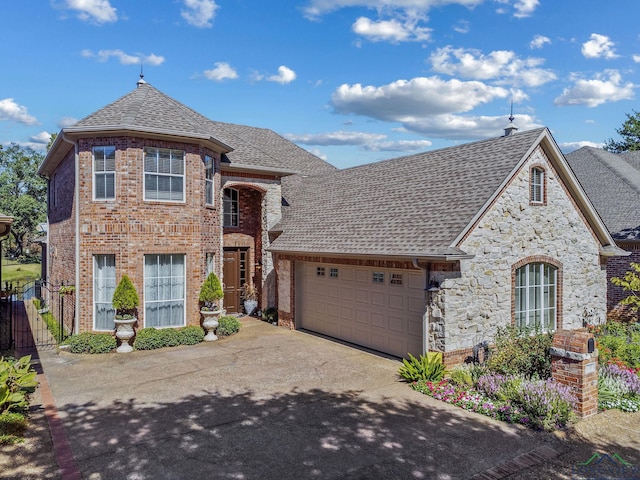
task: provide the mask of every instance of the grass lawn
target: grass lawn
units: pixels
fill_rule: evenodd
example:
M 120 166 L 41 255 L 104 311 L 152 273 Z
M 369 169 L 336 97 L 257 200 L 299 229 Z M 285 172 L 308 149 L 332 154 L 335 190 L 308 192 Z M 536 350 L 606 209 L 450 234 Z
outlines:
M 41 268 L 39 263 L 25 264 L 19 264 L 13 263 L 7 266 L 5 258 L 2 262 L 2 283 L 8 282 L 16 285 L 20 284 L 21 285 L 35 280 L 40 278 Z

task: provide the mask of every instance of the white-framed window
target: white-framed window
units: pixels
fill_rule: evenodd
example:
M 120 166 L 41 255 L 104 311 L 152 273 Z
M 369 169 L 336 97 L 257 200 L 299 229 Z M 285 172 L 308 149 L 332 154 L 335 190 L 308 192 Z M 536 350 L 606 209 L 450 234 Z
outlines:
M 205 178 L 206 176 L 205 185 L 205 203 L 208 205 L 214 205 L 214 173 L 215 175 L 214 166 L 214 159 L 210 156 L 205 156 Z
M 536 204 L 543 204 L 545 201 L 545 172 L 543 168 L 539 167 L 532 167 L 530 174 L 530 199 L 531 203 Z
M 372 277 L 372 282 L 376 284 L 384 284 L 385 282 L 385 273 L 383 272 L 373 272 Z
M 116 285 L 115 255 L 107 254 L 94 255 L 93 279 L 94 315 L 94 330 L 113 330 L 115 326 L 114 322 L 115 310 L 112 304 L 112 300 Z
M 185 156 L 184 151 L 180 150 L 149 147 L 144 148 L 144 200 L 151 200 L 170 201 L 183 202 L 185 199 L 184 193 L 185 189 Z
M 515 273 L 515 325 L 519 328 L 539 328 L 543 331 L 552 331 L 556 329 L 557 307 L 557 267 L 546 263 L 529 263 L 517 269 Z
M 390 285 L 396 285 L 400 286 L 403 285 L 403 275 L 398 273 L 391 273 Z
M 225 188 L 223 194 L 223 227 L 239 227 L 239 193 L 237 189 L 231 188 Z
M 114 146 L 97 146 L 92 148 L 93 158 L 93 196 L 94 200 L 115 200 L 115 154 L 116 150 Z
M 144 256 L 144 321 L 146 327 L 179 327 L 185 325 L 185 254 L 152 254 Z
M 206 271 L 206 276 L 207 276 L 211 273 L 215 273 L 215 254 L 211 252 L 207 252 L 209 253 L 206 253 L 205 261 L 206 263 L 205 267 Z

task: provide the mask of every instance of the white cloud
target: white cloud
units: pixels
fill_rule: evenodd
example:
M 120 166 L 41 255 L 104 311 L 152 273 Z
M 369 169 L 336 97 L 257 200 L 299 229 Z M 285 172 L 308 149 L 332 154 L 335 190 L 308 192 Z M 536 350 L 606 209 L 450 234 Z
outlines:
M 590 40 L 586 42 L 582 45 L 582 53 L 585 58 L 599 58 L 612 59 L 620 56 L 615 53 L 614 44 L 607 36 L 593 33 L 590 37 Z
M 153 54 L 146 55 L 138 54 L 128 54 L 119 49 L 113 50 L 101 50 L 97 52 L 93 52 L 92 50 L 85 49 L 81 51 L 81 56 L 88 58 L 96 58 L 98 61 L 103 63 L 112 58 L 116 58 L 121 65 L 138 65 L 142 64 L 148 66 L 160 66 L 165 60 L 165 58 L 161 56 Z
M 402 140 L 398 141 L 388 141 L 364 145 L 364 149 L 368 151 L 402 152 L 413 152 L 425 149 L 432 146 L 432 142 L 428 140 Z
M 408 80 L 400 80 L 379 87 L 343 84 L 333 93 L 331 103 L 337 113 L 363 115 L 381 120 L 396 121 L 415 116 L 432 115 L 468 111 L 481 104 L 489 102 L 497 98 L 506 98 L 511 94 L 504 88 L 491 86 L 475 81 L 465 82 L 455 79 L 445 81 L 436 76 L 430 77 L 419 77 Z
M 406 41 L 424 41 L 429 40 L 431 29 L 418 26 L 416 21 L 408 21 L 402 22 L 396 19 L 373 21 L 365 17 L 361 17 L 356 20 L 351 29 L 357 34 L 367 38 L 372 41 L 389 41 L 396 43 Z
M 211 80 L 220 81 L 227 79 L 236 79 L 238 75 L 235 69 L 225 62 L 215 62 L 215 69 L 205 70 L 204 75 L 207 79 Z
M 602 148 L 604 145 L 604 143 L 598 143 L 590 141 L 576 141 L 574 142 L 564 142 L 559 144 L 561 151 L 566 154 L 578 149 L 586 146 L 596 148 Z
M 635 63 L 640 63 L 640 55 L 636 55 L 638 54 L 634 55 L 633 54 L 632 58 Z
M 494 51 L 486 55 L 474 49 L 465 49 L 461 48 L 455 49 L 449 46 L 435 50 L 429 57 L 434 71 L 448 75 L 481 80 L 498 79 L 507 80 L 516 85 L 522 84 L 535 87 L 556 79 L 556 75 L 550 70 L 538 68 L 544 63 L 544 59 L 536 58 L 520 59 L 515 52 L 506 50 Z
M 267 77 L 265 80 L 282 84 L 286 84 L 290 83 L 296 79 L 296 73 L 291 69 L 285 66 L 280 66 L 278 69 L 278 74 Z
M 285 137 L 293 142 L 305 145 L 333 146 L 356 145 L 363 145 L 378 141 L 384 140 L 388 137 L 383 134 L 360 132 L 337 131 L 333 132 L 314 134 L 286 134 Z
M 400 0 L 402 1 L 392 0 L 310 0 L 307 5 L 303 10 L 306 17 L 313 20 L 331 12 L 350 7 L 361 7 L 374 9 L 378 11 L 400 9 L 407 11 L 418 11 L 427 12 L 433 7 L 448 4 L 453 4 L 471 7 L 481 4 L 484 0 Z
M 214 19 L 216 11 L 219 7 L 214 0 L 183 0 L 185 9 L 181 10 L 181 16 L 191 25 L 198 28 L 208 28 L 212 26 L 212 20 Z
M 607 70 L 594 76 L 594 78 L 587 80 L 577 76 L 573 78 L 574 82 L 573 86 L 564 89 L 562 94 L 554 100 L 554 104 L 563 106 L 570 105 L 583 105 L 589 107 L 595 107 L 604 103 L 630 99 L 634 98 L 634 90 L 636 86 L 630 82 L 623 83 L 620 73 L 616 70 Z
M 504 134 L 504 129 L 508 123 L 508 119 L 504 116 L 466 116 L 445 114 L 435 116 L 411 119 L 402 123 L 406 129 L 425 135 L 441 138 L 459 140 L 478 139 L 499 136 Z M 514 122 L 521 132 L 542 126 L 532 117 L 528 115 L 517 115 Z
M 515 0 L 514 7 L 516 11 L 514 14 L 515 17 L 520 18 L 531 16 L 539 4 L 539 0 Z
M 16 122 L 26 125 L 35 125 L 38 123 L 35 117 L 29 114 L 26 107 L 16 103 L 13 98 L 0 99 L 0 121 L 4 120 Z
M 91 21 L 100 24 L 114 22 L 118 20 L 116 9 L 110 5 L 109 0 L 65 0 L 65 6 L 69 9 L 74 10 L 78 12 L 77 17 L 84 21 Z
M 464 34 L 468 33 L 470 30 L 470 25 L 469 21 L 465 20 L 460 20 L 453 26 L 453 30 L 459 33 Z
M 44 131 L 30 137 L 31 142 L 39 144 L 42 144 L 47 145 L 51 138 L 51 134 L 45 131 Z
M 543 47 L 544 45 L 552 43 L 550 38 L 537 34 L 539 35 L 535 35 L 531 42 L 530 41 L 529 48 L 532 49 L 539 49 Z
M 71 126 L 77 123 L 78 119 L 71 117 L 62 117 L 58 122 L 57 124 L 58 128 L 63 128 Z

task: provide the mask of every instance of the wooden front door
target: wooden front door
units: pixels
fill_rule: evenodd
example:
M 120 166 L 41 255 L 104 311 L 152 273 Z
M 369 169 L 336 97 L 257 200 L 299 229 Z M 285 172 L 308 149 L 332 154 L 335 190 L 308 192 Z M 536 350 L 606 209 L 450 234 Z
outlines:
M 242 312 L 241 295 L 242 285 L 247 282 L 247 265 L 248 251 L 245 249 L 231 248 L 224 248 L 223 265 L 224 299 L 224 307 L 228 313 L 237 313 Z

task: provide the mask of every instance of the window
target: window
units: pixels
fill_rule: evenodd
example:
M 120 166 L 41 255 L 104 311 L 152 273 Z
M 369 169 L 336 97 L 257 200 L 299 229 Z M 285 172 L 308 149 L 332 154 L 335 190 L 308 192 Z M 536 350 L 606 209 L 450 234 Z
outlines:
M 330 268 L 329 277 L 332 278 L 338 278 L 338 268 Z
M 163 255 L 145 255 L 144 264 L 144 319 L 146 327 L 176 327 L 185 325 L 185 255 L 175 254 Z
M 95 200 L 111 200 L 115 199 L 115 146 L 101 146 L 99 147 L 93 147 L 93 157 L 94 187 L 93 191 Z
M 535 167 L 531 169 L 530 178 L 530 199 L 531 203 L 536 204 L 545 204 L 545 170 L 539 167 Z
M 214 163 L 213 158 L 209 156 L 205 156 L 205 173 L 206 179 L 205 192 L 205 203 L 208 205 L 214 205 Z
M 144 196 L 145 200 L 178 201 L 184 201 L 184 151 L 180 150 L 153 148 L 146 147 L 144 153 Z
M 517 327 L 539 328 L 545 331 L 551 331 L 555 329 L 556 325 L 557 275 L 557 268 L 552 265 L 544 263 L 530 263 L 517 269 L 515 273 L 515 323 Z
M 380 284 L 384 284 L 385 282 L 385 276 L 384 272 L 373 272 L 372 281 L 373 283 Z
M 325 275 L 325 267 L 317 267 L 316 271 L 316 275 L 324 277 Z
M 93 287 L 94 305 L 94 330 L 113 330 L 115 311 L 112 305 L 112 300 L 116 285 L 115 259 L 115 255 L 94 255 Z
M 206 253 L 206 260 L 205 258 L 206 263 L 205 270 L 206 268 L 206 273 L 207 277 L 210 273 L 215 273 L 215 254 L 213 253 Z
M 223 227 L 239 227 L 239 209 L 238 190 L 231 188 L 224 189 L 223 200 Z
M 392 285 L 396 285 L 400 286 L 403 285 L 403 278 L 402 274 L 394 273 L 391 274 L 390 284 Z

